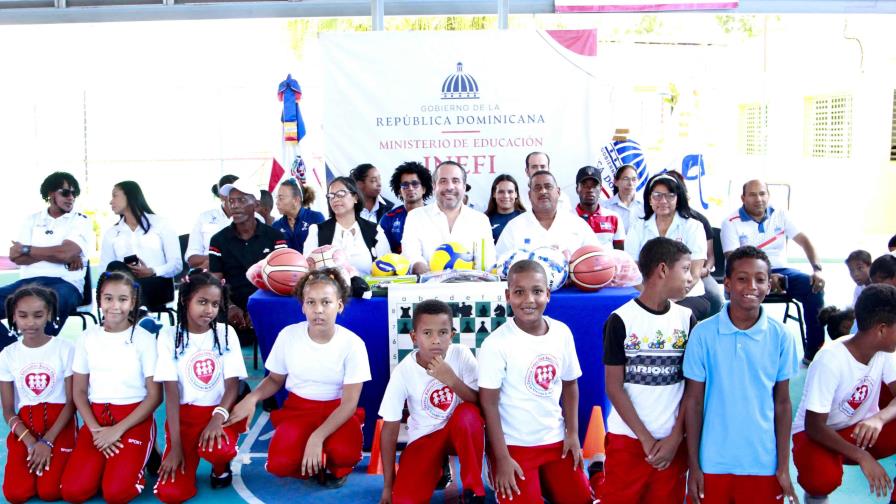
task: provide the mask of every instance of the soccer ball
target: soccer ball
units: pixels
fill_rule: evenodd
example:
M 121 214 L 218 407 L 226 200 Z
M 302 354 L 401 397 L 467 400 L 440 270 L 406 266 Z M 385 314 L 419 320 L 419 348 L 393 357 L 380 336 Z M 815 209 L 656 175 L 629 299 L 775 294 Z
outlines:
M 497 275 L 502 279 L 506 279 L 510 266 L 517 260 L 524 258 L 528 258 L 529 250 L 524 248 L 506 252 L 499 257 L 495 265 L 491 268 L 491 272 Z
M 513 264 L 522 260 L 531 260 L 539 263 L 544 269 L 546 273 L 548 282 L 548 286 L 551 291 L 556 291 L 565 285 L 568 277 L 568 261 L 565 254 L 561 251 L 552 247 L 539 247 L 532 250 L 520 249 L 504 255 L 505 258 L 503 263 L 499 261 L 499 273 L 501 277 L 506 279 L 510 268 Z
M 474 258 L 473 254 L 460 244 L 455 242 L 451 242 L 440 245 L 433 253 L 429 260 L 430 270 L 436 272 L 446 270 L 472 270 L 473 266 Z
M 385 276 L 406 275 L 410 267 L 409 261 L 404 257 L 399 254 L 393 253 L 387 253 L 375 260 L 372 265 L 371 270 L 373 276 L 381 277 Z

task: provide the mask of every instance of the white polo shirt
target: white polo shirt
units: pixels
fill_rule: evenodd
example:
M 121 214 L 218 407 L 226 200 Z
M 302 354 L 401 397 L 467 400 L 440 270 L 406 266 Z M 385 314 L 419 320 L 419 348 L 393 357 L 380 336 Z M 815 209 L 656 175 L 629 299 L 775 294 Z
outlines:
M 600 200 L 599 205 L 605 208 L 613 211 L 619 215 L 624 225 L 626 231 L 628 232 L 634 224 L 635 220 L 644 216 L 644 202 L 636 195 L 630 205 L 625 205 L 621 200 L 617 194 L 607 200 Z
M 448 242 L 456 242 L 471 249 L 474 255 L 474 269 L 483 269 L 495 263 L 495 248 L 489 220 L 485 214 L 463 205 L 452 229 L 449 230 L 447 217 L 439 208 L 437 202 L 410 211 L 407 216 L 402 239 L 402 254 L 413 264 L 421 261 L 428 264 L 430 256 L 441 245 Z
M 89 327 L 76 342 L 72 368 L 75 373 L 89 375 L 88 399 L 92 403 L 108 403 L 118 405 L 125 405 L 141 402 L 147 395 L 145 380 L 154 375 L 157 356 L 155 336 L 139 326 L 116 333 L 107 332 L 100 325 Z
M 409 411 L 408 426 L 408 444 L 445 426 L 456 408 L 462 401 L 451 388 L 429 375 L 425 369 L 416 361 L 417 349 L 403 359 L 392 372 L 381 403 L 379 414 L 385 421 L 398 421 L 402 419 L 405 402 Z M 444 360 L 452 369 L 460 380 L 474 390 L 478 390 L 478 363 L 469 348 L 460 344 L 451 344 L 446 351 Z
M 48 210 L 43 210 L 28 217 L 23 224 L 18 239 L 20 243 L 37 247 L 49 247 L 61 245 L 65 240 L 73 241 L 80 248 L 82 263 L 87 265 L 87 255 L 95 249 L 95 237 L 90 221 L 86 215 L 73 211 L 64 214 L 57 218 L 50 217 Z M 64 264 L 45 261 L 41 261 L 30 265 L 19 266 L 20 278 L 51 277 L 60 278 L 74 285 L 79 291 L 83 290 L 85 272 L 83 268 L 75 271 L 69 271 Z
M 323 245 L 331 245 L 344 251 L 350 264 L 362 275 L 367 275 L 371 274 L 372 265 L 371 254 L 376 258 L 390 252 L 389 243 L 381 227 L 377 224 L 376 231 L 376 246 L 372 249 L 368 249 L 361 233 L 360 227 L 357 221 L 348 230 L 336 221 L 332 243 Z M 320 246 L 318 225 L 314 224 L 309 227 L 302 253 L 307 257 L 312 251 Z
M 664 237 L 683 243 L 691 250 L 691 260 L 707 259 L 707 241 L 703 226 L 697 219 L 683 218 L 675 211 L 672 222 Z M 656 213 L 648 219 L 633 219 L 631 229 L 627 231 L 624 250 L 637 261 L 640 252 L 646 242 L 660 236 L 656 223 Z
M 194 255 L 208 255 L 209 244 L 212 236 L 231 223 L 231 219 L 225 214 L 222 207 L 218 207 L 205 211 L 200 214 L 189 235 L 188 244 L 184 256 L 184 261 Z
M 114 260 L 121 260 L 130 255 L 135 254 L 160 277 L 173 277 L 182 270 L 182 262 L 178 237 L 174 230 L 162 219 L 154 214 L 146 214 L 150 227 L 146 233 L 140 225 L 132 231 L 123 219 L 107 230 L 103 238 L 101 253 L 101 265 L 100 270 L 104 271 L 110 262 Z
M 599 240 L 588 224 L 574 213 L 564 212 L 558 210 L 550 227 L 545 229 L 535 216 L 533 211 L 527 211 L 508 222 L 501 234 L 496 245 L 496 252 L 498 256 L 508 252 L 522 248 L 532 249 L 544 246 L 553 247 L 562 251 L 574 252 L 584 245 L 600 245 Z
M 479 361 L 479 388 L 500 389 L 499 410 L 502 427 L 507 445 L 518 446 L 540 446 L 563 441 L 565 425 L 560 402 L 563 381 L 576 380 L 582 374 L 575 348 L 573 337 L 568 327 L 559 321 L 544 317 L 550 330 L 543 336 L 534 336 L 519 329 L 512 318 L 491 334 L 483 343 L 478 353 Z
M 227 332 L 227 341 L 225 342 L 225 324 L 218 323 L 216 328 L 218 336 L 219 348 L 215 348 L 214 335 L 211 330 L 201 334 L 191 333 L 183 354 L 178 353 L 175 359 L 175 328 L 167 327 L 158 335 L 157 350 L 158 357 L 154 377 L 155 382 L 177 381 L 180 395 L 180 404 L 191 404 L 199 406 L 219 406 L 225 391 L 225 380 L 231 378 L 243 379 L 248 376 L 236 331 L 231 327 Z
M 773 268 L 782 268 L 787 266 L 786 245 L 787 239 L 793 239 L 800 232 L 784 210 L 777 210 L 771 207 L 767 208 L 766 215 L 761 222 L 757 222 L 741 207 L 732 215 L 723 221 L 721 229 L 721 240 L 723 252 L 728 253 L 741 246 L 751 245 L 761 249 L 767 254 Z
M 66 403 L 65 379 L 72 375 L 72 365 L 74 354 L 74 345 L 69 341 L 53 336 L 47 343 L 37 348 L 28 348 L 20 340 L 6 347 L 0 354 L 0 381 L 13 382 L 15 393 L 15 409 L 17 410 L 23 406 L 31 406 L 42 403 L 61 404 Z

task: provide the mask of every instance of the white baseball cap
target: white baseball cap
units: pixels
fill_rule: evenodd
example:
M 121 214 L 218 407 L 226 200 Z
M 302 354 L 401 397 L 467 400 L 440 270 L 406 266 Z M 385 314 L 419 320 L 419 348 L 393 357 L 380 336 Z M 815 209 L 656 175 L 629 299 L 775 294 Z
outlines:
M 232 190 L 236 190 L 245 194 L 250 195 L 258 199 L 260 198 L 260 191 L 259 189 L 243 179 L 238 179 L 232 183 L 226 184 L 219 188 L 219 194 L 225 197 L 227 197 Z

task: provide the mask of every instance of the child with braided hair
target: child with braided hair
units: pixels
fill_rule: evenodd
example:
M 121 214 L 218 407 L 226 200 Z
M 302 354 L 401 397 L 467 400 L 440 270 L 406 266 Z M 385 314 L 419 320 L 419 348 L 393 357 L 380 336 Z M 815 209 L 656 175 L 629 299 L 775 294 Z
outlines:
M 185 277 L 179 288 L 176 327 L 165 329 L 159 336 L 157 343 L 158 358 L 154 380 L 163 384 L 166 404 L 166 449 L 154 491 L 158 499 L 167 503 L 181 503 L 196 495 L 196 473 L 200 457 L 212 463 L 211 484 L 213 489 L 227 487 L 233 482 L 229 464 L 236 455 L 239 434 L 246 431 L 246 420 L 223 428 L 238 395 L 240 380 L 248 377 L 238 338 L 229 337 L 236 332 L 220 321 L 227 312 L 227 289 L 217 277 L 203 270 L 193 270 Z
M 356 464 L 361 460 L 363 409 L 357 408 L 363 383 L 372 379 L 365 344 L 356 334 L 336 324 L 336 317 L 343 309 L 348 296 L 348 286 L 337 268 L 324 268 L 308 273 L 297 286 L 295 292 L 307 320 L 284 328 L 279 334 L 265 363 L 270 374 L 234 408 L 226 426 L 252 417 L 257 402 L 272 396 L 285 385 L 290 394 L 282 408 L 272 413 L 271 418 L 275 431 L 269 446 L 267 470 L 275 476 L 305 478 L 317 475 L 319 482 L 328 488 L 337 488 L 343 485 Z
M 70 342 L 47 335 L 45 329 L 48 321 L 55 321 L 57 301 L 55 291 L 34 284 L 19 287 L 6 301 L 6 311 L 12 334 L 20 336 L 18 341 L 6 347 L 0 354 L 0 395 L 4 418 L 11 430 L 7 440 L 8 453 L 3 488 L 4 497 L 11 503 L 22 503 L 34 497 L 49 501 L 60 500 L 60 480 L 75 441 L 74 405 L 72 401 L 72 365 L 74 347 Z
M 87 329 L 76 344 L 73 366 L 73 400 L 84 423 L 79 432 L 76 445 L 61 480 L 62 500 L 75 503 L 85 502 L 101 490 L 104 501 L 114 504 L 128 502 L 142 493 L 145 483 L 143 470 L 153 446 L 155 435 L 153 412 L 161 402 L 161 389 L 153 380 L 156 361 L 156 343 L 154 335 L 135 325 L 140 304 L 140 287 L 131 275 L 120 272 L 103 272 L 96 287 L 98 302 L 103 315 L 102 325 Z

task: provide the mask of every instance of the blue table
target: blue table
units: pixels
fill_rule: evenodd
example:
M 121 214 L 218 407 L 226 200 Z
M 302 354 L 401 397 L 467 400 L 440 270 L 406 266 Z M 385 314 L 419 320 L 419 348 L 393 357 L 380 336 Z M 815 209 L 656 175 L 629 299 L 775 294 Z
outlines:
M 602 364 L 603 346 L 603 324 L 611 312 L 638 294 L 634 288 L 607 288 L 595 293 L 586 293 L 573 288 L 565 288 L 553 294 L 546 310 L 547 315 L 567 324 L 573 333 L 577 352 L 583 372 L 578 382 L 580 391 L 579 414 L 580 437 L 583 442 L 593 405 L 601 406 L 605 417 L 609 411 L 609 402 L 605 394 L 604 368 Z M 390 372 L 387 299 L 381 297 L 369 299 L 351 299 L 342 314 L 337 317 L 337 323 L 359 335 L 365 342 L 370 362 L 372 381 L 364 384 L 359 406 L 365 408 L 367 417 L 364 428 L 365 447 L 368 448 L 373 436 L 380 402 L 388 382 Z M 248 300 L 248 310 L 255 328 L 262 357 L 266 359 L 278 334 L 285 326 L 306 320 L 296 299 L 259 290 Z

